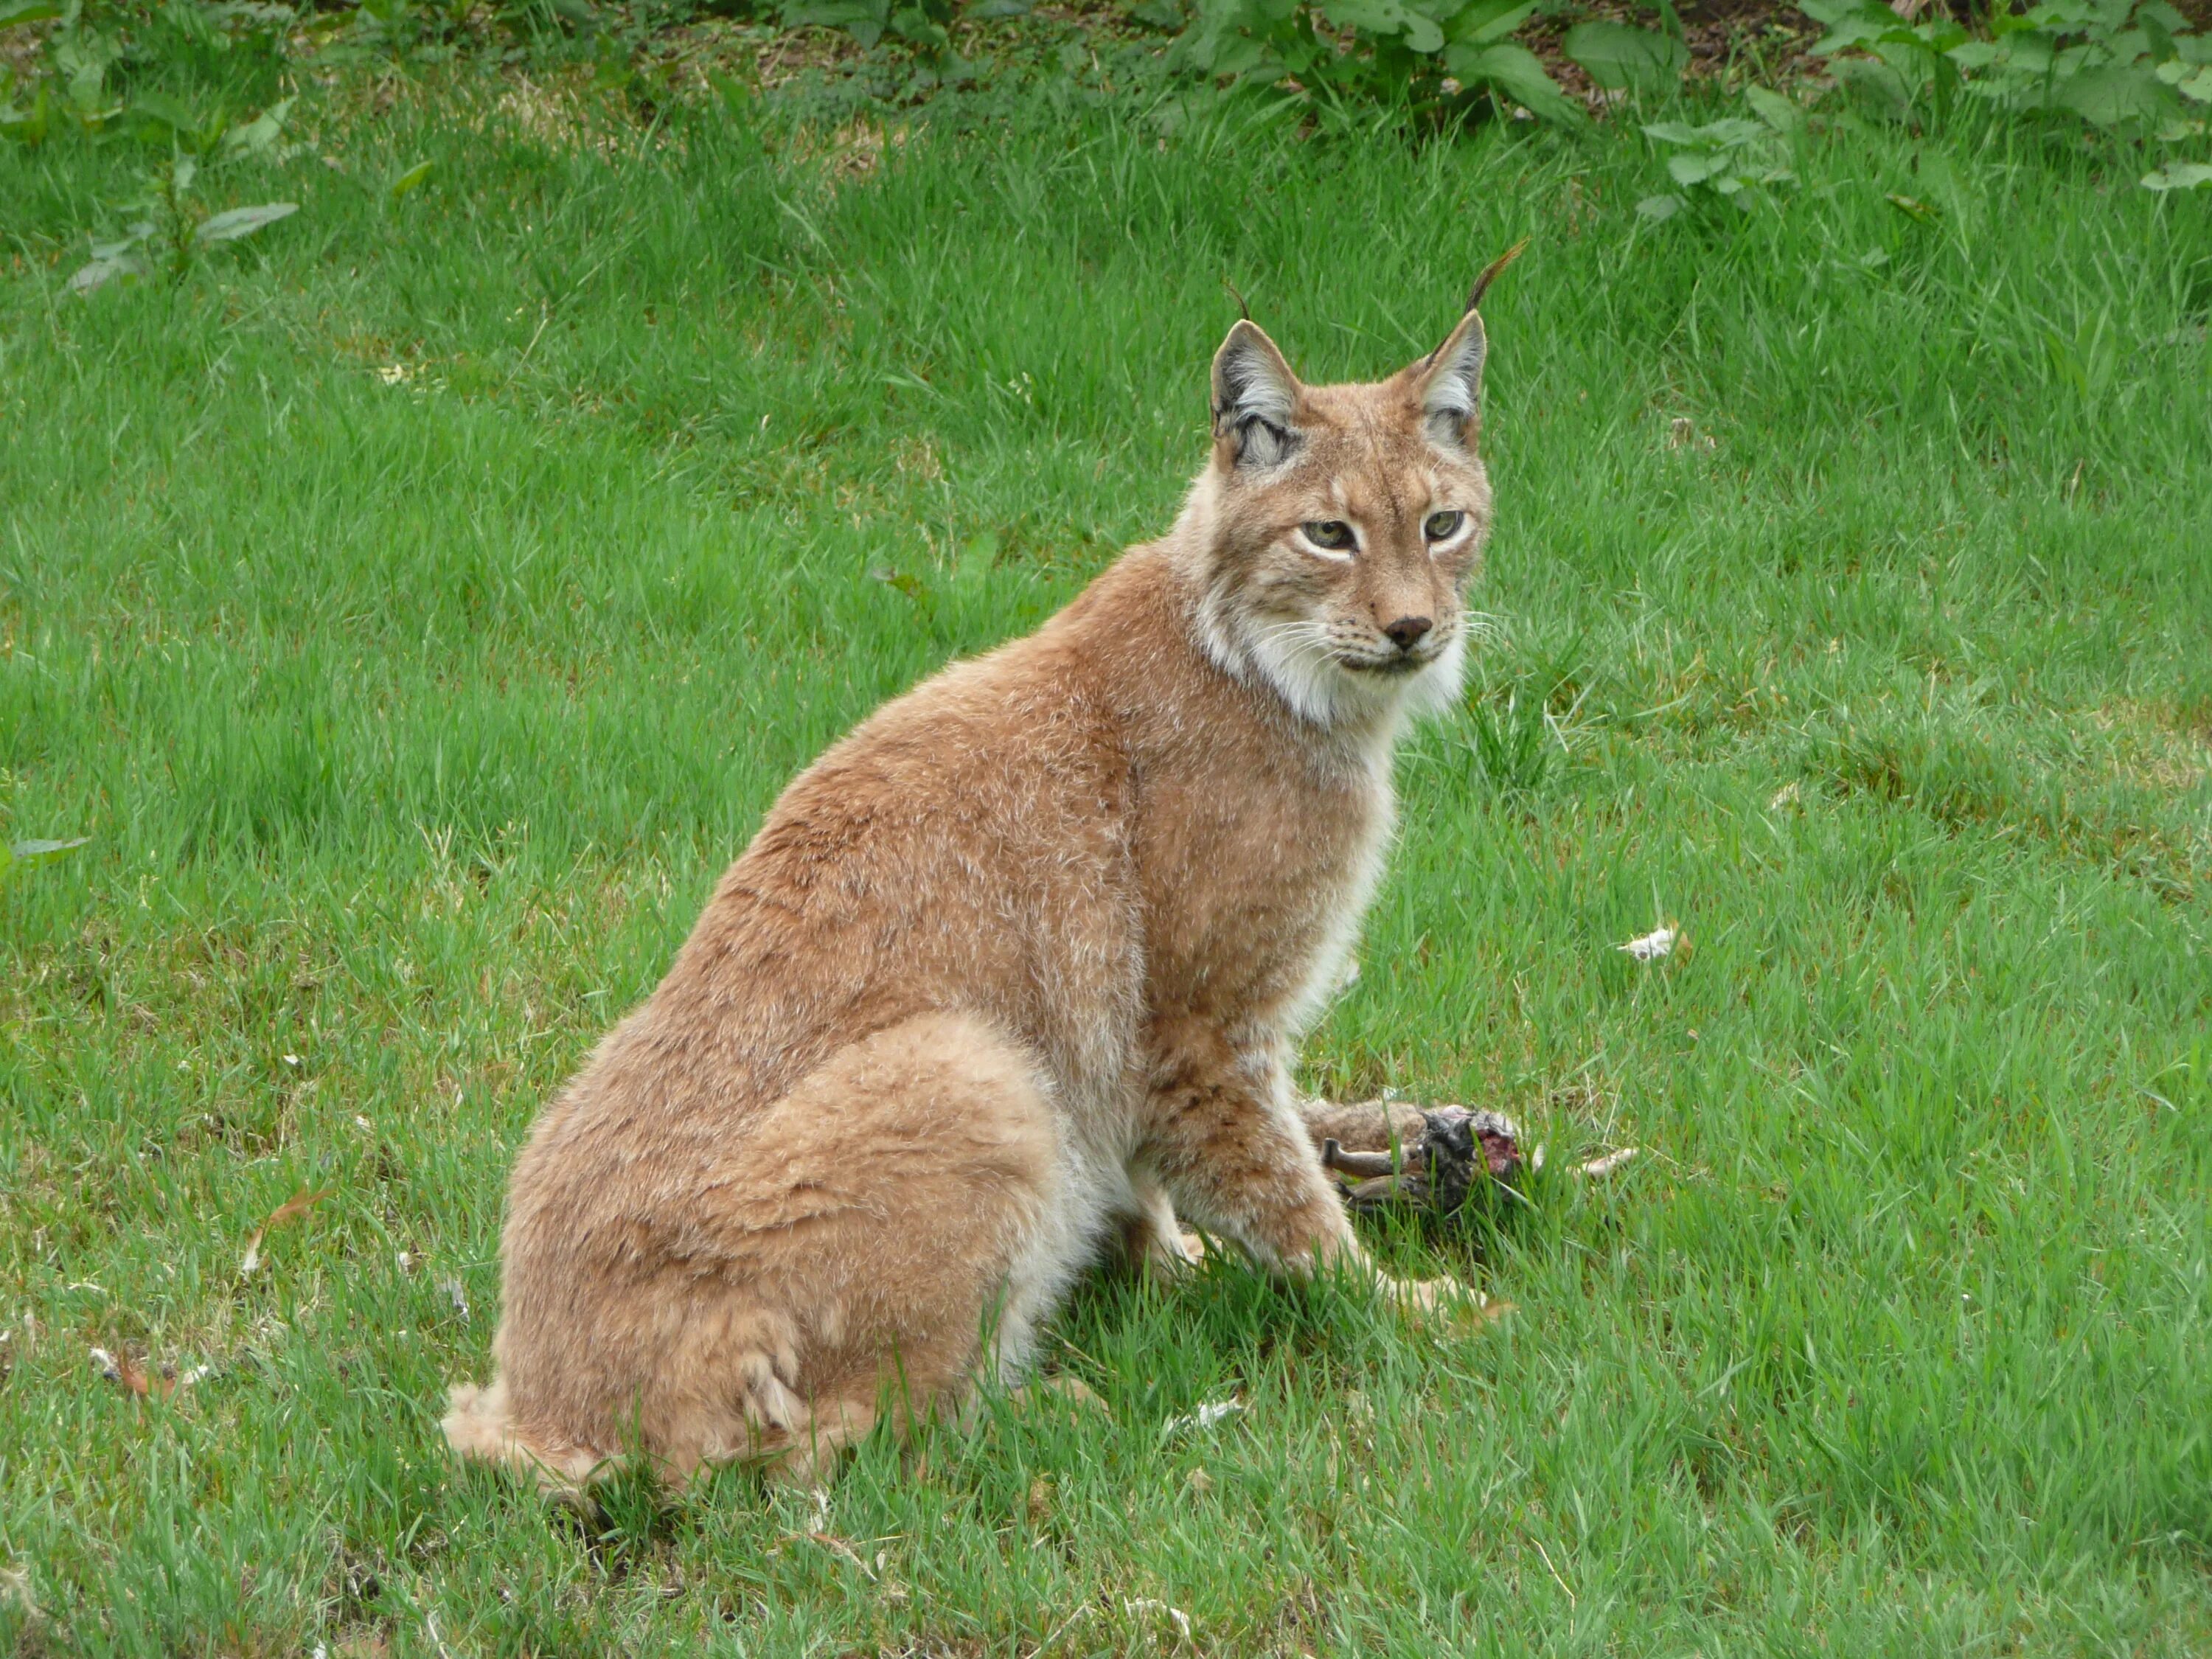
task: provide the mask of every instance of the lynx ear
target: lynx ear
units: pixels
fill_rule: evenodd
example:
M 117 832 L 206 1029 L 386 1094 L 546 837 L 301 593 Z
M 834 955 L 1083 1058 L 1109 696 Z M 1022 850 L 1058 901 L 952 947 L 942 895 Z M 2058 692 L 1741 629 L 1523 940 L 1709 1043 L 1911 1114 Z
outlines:
M 1486 337 L 1479 314 L 1470 308 L 1446 341 L 1422 364 L 1417 385 L 1424 425 L 1431 441 L 1444 447 L 1471 448 L 1479 422 L 1482 373 L 1486 352 Z
M 1212 366 L 1212 418 L 1217 445 L 1227 445 L 1230 464 L 1269 465 L 1285 459 L 1299 441 L 1291 420 L 1300 386 L 1277 348 L 1262 330 L 1247 318 L 1234 325 L 1217 353 Z

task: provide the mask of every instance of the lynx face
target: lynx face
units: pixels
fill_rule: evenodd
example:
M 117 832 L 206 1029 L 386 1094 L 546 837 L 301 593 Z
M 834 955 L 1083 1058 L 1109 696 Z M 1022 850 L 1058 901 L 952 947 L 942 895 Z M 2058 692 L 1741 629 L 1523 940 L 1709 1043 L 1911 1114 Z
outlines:
M 1382 383 L 1308 386 L 1298 381 L 1267 335 L 1247 319 L 1234 326 L 1212 364 L 1215 450 L 1199 490 L 1212 509 L 1212 558 L 1201 617 L 1207 650 L 1227 672 L 1270 684 L 1300 717 L 1322 726 L 1443 708 L 1457 692 L 1466 647 L 1465 589 L 1478 570 L 1491 520 L 1492 493 L 1475 444 L 1486 336 L 1472 310 L 1437 351 Z

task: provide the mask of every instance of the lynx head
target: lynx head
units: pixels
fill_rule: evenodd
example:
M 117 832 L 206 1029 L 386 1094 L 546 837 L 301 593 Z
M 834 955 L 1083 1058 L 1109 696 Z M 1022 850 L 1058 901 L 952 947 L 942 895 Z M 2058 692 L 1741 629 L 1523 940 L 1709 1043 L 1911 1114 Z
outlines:
M 1227 673 L 1270 687 L 1304 720 L 1327 726 L 1442 708 L 1456 694 L 1466 646 L 1465 589 L 1478 570 L 1491 520 L 1492 494 L 1476 447 L 1486 335 L 1472 301 L 1456 327 L 1437 349 L 1379 383 L 1308 386 L 1298 380 L 1269 337 L 1248 319 L 1234 325 L 1212 362 L 1213 450 L 1192 501 L 1206 544 L 1199 629 L 1207 652 Z

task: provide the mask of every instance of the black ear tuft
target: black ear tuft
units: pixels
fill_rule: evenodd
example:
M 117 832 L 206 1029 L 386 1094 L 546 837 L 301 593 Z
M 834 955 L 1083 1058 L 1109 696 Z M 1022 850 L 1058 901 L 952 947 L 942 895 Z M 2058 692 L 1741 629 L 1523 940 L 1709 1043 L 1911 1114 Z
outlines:
M 1286 458 L 1297 447 L 1297 436 L 1292 420 L 1300 386 L 1279 350 L 1261 329 L 1247 319 L 1236 323 L 1214 358 L 1212 371 L 1212 408 L 1214 434 L 1232 443 L 1237 465 L 1271 465 Z
M 1510 247 L 1481 272 L 1473 284 L 1463 308 L 1464 312 L 1476 312 L 1487 289 L 1502 273 L 1523 253 L 1528 246 L 1528 238 L 1523 238 Z

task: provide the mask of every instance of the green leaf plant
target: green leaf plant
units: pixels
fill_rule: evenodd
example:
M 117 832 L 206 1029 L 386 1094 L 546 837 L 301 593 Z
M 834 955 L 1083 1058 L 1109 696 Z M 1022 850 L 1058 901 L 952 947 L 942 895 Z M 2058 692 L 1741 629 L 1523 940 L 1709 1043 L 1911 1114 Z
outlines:
M 1364 100 L 1395 103 L 1431 117 L 1487 100 L 1508 112 L 1522 108 L 1539 119 L 1563 125 L 1578 125 L 1587 118 L 1534 54 L 1510 37 L 1537 9 L 1532 0 L 1199 0 L 1192 22 L 1175 45 L 1171 58 L 1178 66 L 1233 89 L 1279 89 L 1334 101 Z

